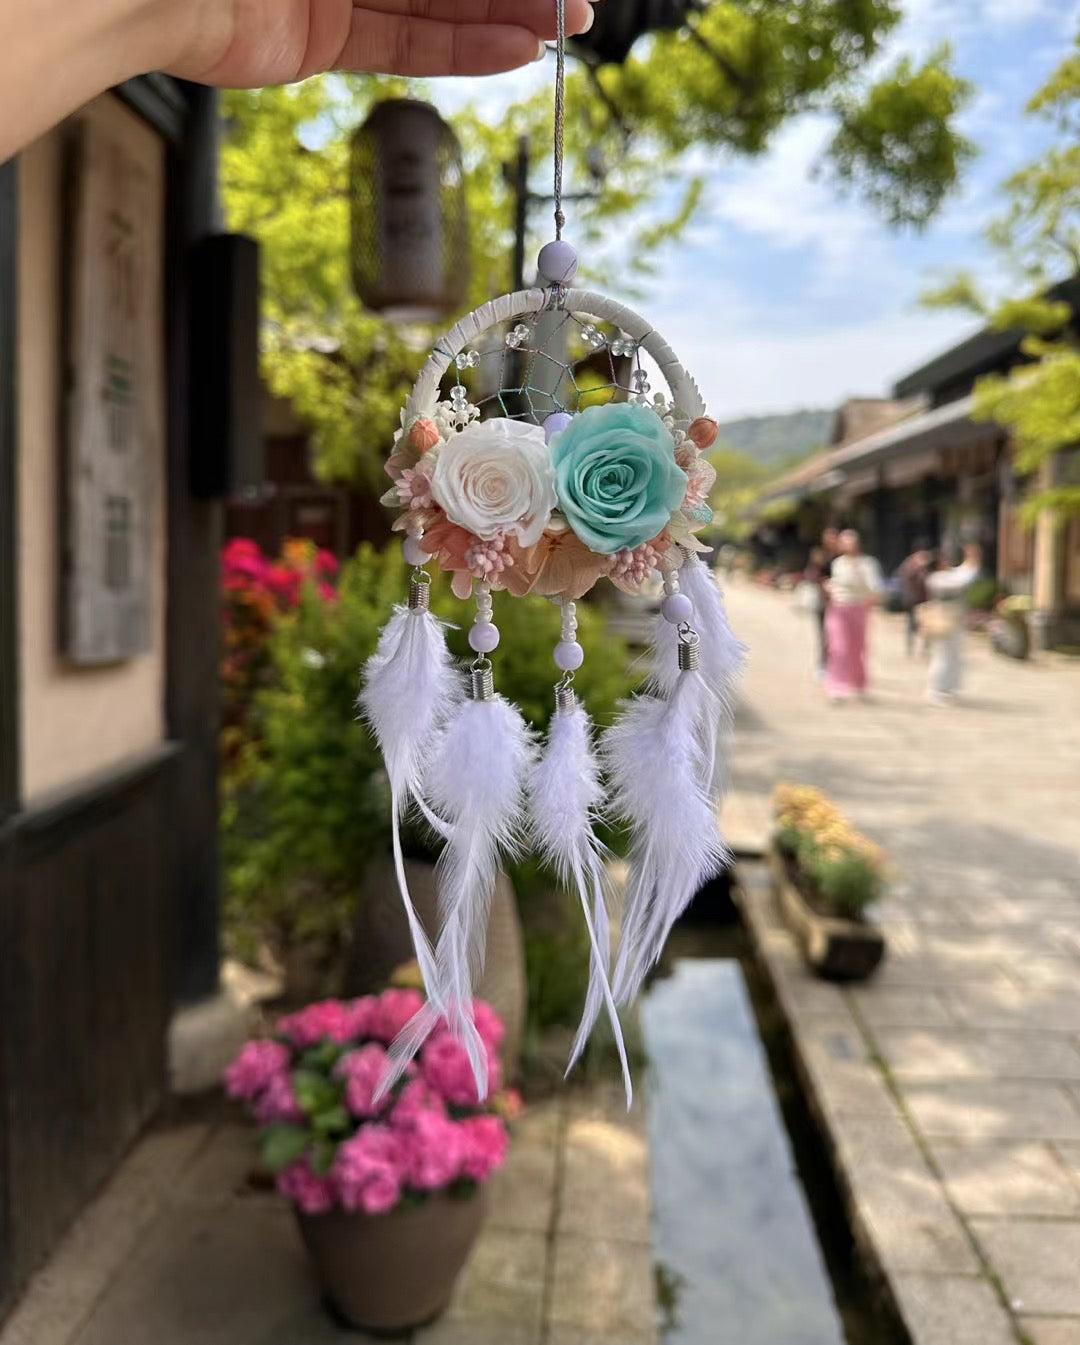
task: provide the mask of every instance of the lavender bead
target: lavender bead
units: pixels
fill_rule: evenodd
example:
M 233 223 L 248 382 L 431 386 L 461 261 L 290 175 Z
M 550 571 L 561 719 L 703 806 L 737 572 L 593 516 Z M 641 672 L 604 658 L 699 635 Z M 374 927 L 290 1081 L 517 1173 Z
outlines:
M 578 268 L 578 259 L 576 251 L 573 246 L 564 240 L 549 242 L 541 249 L 538 260 L 539 274 L 552 285 L 564 285 L 570 283 L 576 275 Z
M 422 566 L 431 560 L 431 554 L 425 552 L 419 540 L 411 536 L 406 538 L 403 544 L 403 553 L 405 561 L 411 566 Z
M 570 640 L 562 640 L 555 647 L 553 655 L 556 666 L 564 672 L 576 671 L 581 667 L 584 661 L 584 649 L 580 643 Z
M 498 646 L 500 641 L 500 633 L 497 627 L 489 622 L 478 622 L 471 627 L 468 638 L 470 646 L 477 654 L 485 654 L 493 652 Z
M 568 427 L 573 420 L 573 416 L 566 412 L 556 412 L 546 418 L 543 426 L 547 442 L 550 443 L 553 437 Z
M 676 625 L 690 621 L 693 615 L 693 605 L 689 597 L 682 593 L 674 593 L 664 599 L 661 610 L 664 618 L 667 622 Z

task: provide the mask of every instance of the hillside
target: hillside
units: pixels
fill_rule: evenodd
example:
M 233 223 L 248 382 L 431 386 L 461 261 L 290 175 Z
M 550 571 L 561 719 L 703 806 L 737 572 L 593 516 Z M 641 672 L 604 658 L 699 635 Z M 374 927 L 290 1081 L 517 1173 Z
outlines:
M 720 442 L 749 455 L 763 465 L 769 466 L 791 459 L 797 459 L 827 442 L 831 434 L 835 412 L 828 410 L 803 410 L 792 413 L 749 417 L 720 424 Z

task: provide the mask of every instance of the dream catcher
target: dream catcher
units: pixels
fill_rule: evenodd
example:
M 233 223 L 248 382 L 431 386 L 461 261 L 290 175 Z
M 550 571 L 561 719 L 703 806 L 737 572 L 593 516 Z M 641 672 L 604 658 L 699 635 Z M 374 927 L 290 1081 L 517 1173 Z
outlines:
M 384 1093 L 399 1078 L 441 1017 L 467 1049 L 481 1098 L 487 1093 L 487 1054 L 473 1018 L 472 991 L 482 971 L 489 911 L 498 872 L 506 857 L 533 847 L 580 898 L 591 947 L 590 985 L 570 1065 L 578 1059 L 601 1013 L 608 1017 L 622 1061 L 628 1102 L 633 1094 L 617 1010 L 633 1002 L 675 922 L 700 886 L 722 868 L 728 858 L 716 823 L 734 686 L 743 658 L 697 534 L 713 518 L 706 502 L 716 475 L 704 456 L 718 436 L 695 383 L 662 337 L 643 318 L 609 297 L 572 288 L 578 258 L 562 236 L 562 137 L 565 37 L 561 31 L 556 54 L 555 239 L 539 253 L 542 287 L 492 300 L 462 320 L 436 345 L 408 399 L 387 471 L 394 484 L 386 496 L 413 572 L 407 605 L 398 606 L 366 669 L 361 704 L 384 753 L 392 796 L 394 863 L 429 1001 L 392 1047 L 393 1072 L 383 1081 Z M 603 580 L 638 594 L 659 574 L 664 592 L 646 691 L 629 702 L 597 742 L 587 709 L 574 694 L 574 676 L 587 655 L 577 638 L 576 602 Z M 499 633 L 492 600 L 495 593 L 544 595 L 562 610 L 561 638 L 553 650 L 555 710 L 545 744 L 497 689 Z M 430 941 L 410 899 L 400 836 L 401 818 L 414 807 L 444 843 L 438 870 L 440 934 Z M 465 670 L 454 667 L 442 624 L 430 612 L 431 570 L 448 572 L 454 595 L 475 605 L 468 641 L 477 658 Z M 605 851 L 594 830 L 601 815 L 623 823 L 630 834 L 627 882 L 614 954 Z

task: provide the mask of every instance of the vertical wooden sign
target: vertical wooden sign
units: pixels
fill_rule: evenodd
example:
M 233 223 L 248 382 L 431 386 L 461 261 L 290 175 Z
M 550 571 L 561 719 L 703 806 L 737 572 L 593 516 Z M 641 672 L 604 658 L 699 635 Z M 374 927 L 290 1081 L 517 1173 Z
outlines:
M 163 206 L 162 153 L 158 137 L 133 117 L 102 116 L 99 102 L 73 127 L 68 163 L 66 252 L 67 282 L 66 417 L 63 530 L 62 652 L 76 664 L 102 664 L 136 656 L 150 648 L 153 626 L 152 535 L 163 460 L 162 210 Z

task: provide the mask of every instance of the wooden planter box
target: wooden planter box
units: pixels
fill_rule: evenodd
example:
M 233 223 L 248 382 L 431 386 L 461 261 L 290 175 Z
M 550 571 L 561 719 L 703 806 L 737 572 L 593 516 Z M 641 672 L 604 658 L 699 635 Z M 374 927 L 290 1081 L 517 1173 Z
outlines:
M 884 937 L 880 929 L 871 922 L 821 914 L 813 909 L 797 881 L 789 857 L 774 838 L 769 848 L 769 862 L 779 907 L 783 920 L 796 938 L 807 964 L 821 978 L 839 981 L 854 981 L 868 978 L 882 961 L 886 950 Z

